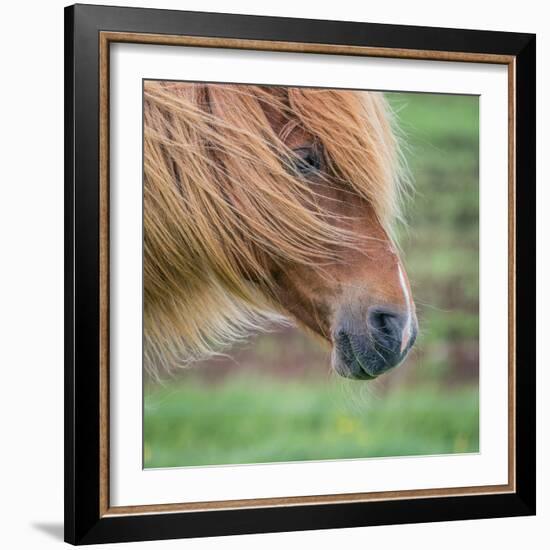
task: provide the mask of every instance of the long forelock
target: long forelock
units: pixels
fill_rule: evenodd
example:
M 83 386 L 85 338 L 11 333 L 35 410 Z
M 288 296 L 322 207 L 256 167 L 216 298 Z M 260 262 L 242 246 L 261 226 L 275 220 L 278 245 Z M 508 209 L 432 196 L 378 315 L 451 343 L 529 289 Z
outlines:
M 285 146 L 284 132 L 278 135 L 266 113 L 277 112 L 292 125 L 300 125 L 324 145 L 333 173 L 369 202 L 382 224 L 389 230 L 398 210 L 400 185 L 398 151 L 390 113 L 381 93 L 292 88 L 280 89 L 239 85 L 210 85 L 146 81 L 144 89 L 144 312 L 145 362 L 151 372 L 173 365 L 185 365 L 215 353 L 248 333 L 283 319 L 270 297 L 270 275 L 266 267 L 265 256 L 288 262 L 320 265 L 332 261 L 335 247 L 354 246 L 356 237 L 332 222 L 333 214 L 322 209 L 313 189 L 293 169 L 293 152 Z

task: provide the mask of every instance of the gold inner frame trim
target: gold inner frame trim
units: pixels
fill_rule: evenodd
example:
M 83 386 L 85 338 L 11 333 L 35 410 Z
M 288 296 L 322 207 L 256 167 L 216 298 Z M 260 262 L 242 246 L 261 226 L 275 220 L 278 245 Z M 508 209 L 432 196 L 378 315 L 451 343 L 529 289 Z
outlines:
M 174 35 L 167 35 L 102 31 L 99 35 L 99 116 L 100 120 L 99 137 L 100 164 L 99 173 L 100 291 L 100 418 L 100 469 L 99 506 L 100 517 L 267 507 L 314 505 L 405 499 L 512 493 L 516 491 L 516 474 L 515 461 L 516 451 L 515 414 L 516 392 L 515 291 L 516 279 L 515 208 L 515 128 L 515 85 L 516 81 L 515 56 L 490 54 L 355 46 L 328 44 L 287 42 Z M 112 42 L 264 51 L 306 53 L 444 61 L 502 64 L 508 67 L 508 335 L 508 484 L 499 485 L 322 495 L 146 505 L 110 507 L 109 492 L 110 479 L 109 468 L 109 237 L 109 118 L 110 46 Z

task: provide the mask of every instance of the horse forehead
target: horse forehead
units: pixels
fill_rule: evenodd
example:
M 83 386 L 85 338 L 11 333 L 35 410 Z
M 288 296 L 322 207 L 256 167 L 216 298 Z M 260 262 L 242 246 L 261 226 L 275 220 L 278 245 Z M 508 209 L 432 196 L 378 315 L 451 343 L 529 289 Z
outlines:
M 288 94 L 287 90 L 280 88 L 273 88 L 268 91 L 268 96 L 273 98 L 273 104 L 268 100 L 261 100 L 261 106 L 267 119 L 275 134 L 280 136 L 285 142 L 291 148 L 308 140 L 311 136 L 299 122 L 298 117 L 293 114 L 288 104 Z

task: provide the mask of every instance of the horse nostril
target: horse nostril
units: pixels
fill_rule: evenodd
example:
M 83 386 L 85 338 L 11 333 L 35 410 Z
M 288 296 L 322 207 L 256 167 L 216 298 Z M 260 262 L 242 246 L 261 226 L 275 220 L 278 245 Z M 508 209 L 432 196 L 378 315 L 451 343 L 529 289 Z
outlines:
M 404 327 L 405 327 L 406 317 L 402 315 L 381 307 L 371 307 L 368 313 L 368 323 L 374 340 L 382 343 L 388 350 L 398 349 L 401 343 Z

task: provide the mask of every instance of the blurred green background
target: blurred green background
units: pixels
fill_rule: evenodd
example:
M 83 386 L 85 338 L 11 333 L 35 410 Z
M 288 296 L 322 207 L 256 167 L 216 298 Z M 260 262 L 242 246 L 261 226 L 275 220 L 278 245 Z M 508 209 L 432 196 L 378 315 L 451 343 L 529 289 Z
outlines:
M 300 330 L 291 328 L 253 337 L 247 344 L 231 350 L 228 356 L 206 361 L 159 384 L 147 380 L 144 386 L 144 464 L 145 468 L 287 461 L 477 452 L 479 445 L 478 352 L 478 97 L 426 94 L 387 93 L 387 97 L 397 115 L 406 145 L 405 153 L 416 191 L 405 207 L 407 226 L 399 228 L 399 239 L 417 307 L 420 331 L 416 346 L 404 364 L 373 382 L 350 381 L 331 373 L 329 351 Z

